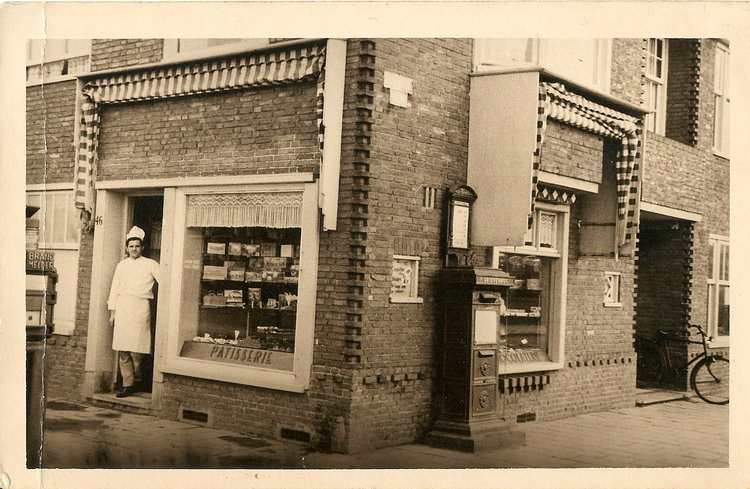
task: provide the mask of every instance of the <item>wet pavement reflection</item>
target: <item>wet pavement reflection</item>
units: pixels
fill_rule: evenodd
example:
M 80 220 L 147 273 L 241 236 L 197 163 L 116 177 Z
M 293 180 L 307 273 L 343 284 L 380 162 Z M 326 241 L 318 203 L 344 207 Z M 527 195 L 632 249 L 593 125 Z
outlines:
M 680 398 L 677 402 L 659 402 L 648 406 L 617 409 L 545 422 L 527 423 L 517 428 L 526 432 L 526 446 L 472 454 L 434 448 L 416 443 L 374 450 L 353 455 L 347 455 L 314 451 L 302 443 L 275 440 L 106 408 L 56 400 L 48 401 L 44 427 L 45 431 L 42 464 L 44 468 L 246 469 L 343 468 L 435 468 L 440 469 L 475 468 L 632 467 L 728 467 L 728 406 L 712 406 L 697 400 Z

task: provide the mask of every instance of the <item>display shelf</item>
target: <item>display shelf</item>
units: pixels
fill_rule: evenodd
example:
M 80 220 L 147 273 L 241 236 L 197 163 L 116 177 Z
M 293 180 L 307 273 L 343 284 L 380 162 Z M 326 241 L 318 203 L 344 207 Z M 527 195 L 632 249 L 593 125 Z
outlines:
M 499 314 L 502 317 L 522 317 L 537 318 L 541 318 L 541 313 L 531 312 L 520 311 L 516 312 L 512 312 L 508 311 L 508 312 Z
M 242 299 L 242 308 L 223 304 L 217 298 L 201 307 L 199 333 L 208 333 L 219 338 L 233 339 L 237 331 L 241 331 L 239 339 L 264 350 L 293 351 L 296 322 L 296 306 L 299 287 L 299 235 L 292 232 L 272 230 L 247 229 L 242 237 L 239 233 L 225 235 L 223 231 L 210 230 L 204 233 L 204 238 L 200 279 L 201 297 L 212 295 Z M 239 312 L 226 312 L 234 308 Z
M 245 309 L 248 307 L 244 305 L 235 306 L 223 305 L 212 305 L 200 304 L 199 307 L 205 309 L 236 309 L 240 310 Z

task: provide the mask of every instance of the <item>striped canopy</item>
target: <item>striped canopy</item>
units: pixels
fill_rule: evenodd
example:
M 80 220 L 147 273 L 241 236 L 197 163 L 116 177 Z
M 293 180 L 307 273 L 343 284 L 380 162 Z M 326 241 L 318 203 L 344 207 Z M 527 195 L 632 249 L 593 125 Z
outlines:
M 539 170 L 541 161 L 541 152 L 545 134 L 547 117 L 601 136 L 621 141 L 621 147 L 616 160 L 618 205 L 617 238 L 619 246 L 623 246 L 633 241 L 637 232 L 639 215 L 642 134 L 642 120 L 590 101 L 579 95 L 569 92 L 562 84 L 542 82 L 539 88 L 539 99 L 537 123 L 537 139 L 533 162 L 532 193 L 532 212 L 529 222 L 533 220 L 533 203 L 536 196 Z
M 90 230 L 93 224 L 92 220 L 95 215 L 95 198 L 94 193 L 100 123 L 100 104 L 112 104 L 192 95 L 237 89 L 285 84 L 318 79 L 317 117 L 321 155 L 323 145 L 322 104 L 325 56 L 325 44 L 315 44 L 271 52 L 249 54 L 226 59 L 212 60 L 173 66 L 154 68 L 123 74 L 104 76 L 90 81 L 84 86 L 82 94 L 80 136 L 76 160 L 76 206 L 81 212 L 81 219 L 85 227 Z

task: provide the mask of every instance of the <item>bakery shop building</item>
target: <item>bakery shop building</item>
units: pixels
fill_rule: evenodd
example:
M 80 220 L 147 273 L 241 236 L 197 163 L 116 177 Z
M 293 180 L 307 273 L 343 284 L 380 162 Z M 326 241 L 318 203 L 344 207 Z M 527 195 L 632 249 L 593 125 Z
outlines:
M 48 96 L 45 119 L 62 141 L 54 171 L 44 181 L 67 198 L 69 212 L 84 225 L 66 249 L 75 253 L 75 278 L 57 286 L 74 290 L 70 324 L 48 342 L 48 396 L 126 408 L 161 417 L 305 443 L 346 453 L 443 436 L 480 426 L 511 444 L 522 423 L 634 404 L 637 360 L 632 341 L 637 322 L 638 236 L 645 196 L 653 196 L 646 215 L 653 233 L 670 233 L 672 220 L 693 229 L 696 257 L 710 237 L 728 236 L 728 220 L 711 220 L 727 229 L 711 229 L 691 204 L 667 203 L 642 179 L 654 111 L 642 86 L 648 75 L 638 56 L 649 51 L 649 40 L 592 40 L 577 47 L 590 55 L 592 79 L 570 77 L 553 43 L 528 41 L 538 61 L 514 67 L 517 44 L 459 39 L 351 39 L 173 40 L 92 40 L 80 72 L 27 86 L 27 137 L 33 143 L 41 116 L 36 109 L 41 84 Z M 138 394 L 116 399 L 120 381 L 106 302 L 116 264 L 125 257 L 125 234 L 133 225 L 145 230 L 143 255 L 160 262 L 161 279 L 152 302 L 152 350 Z M 27 190 L 32 200 L 43 181 L 31 142 L 27 162 Z

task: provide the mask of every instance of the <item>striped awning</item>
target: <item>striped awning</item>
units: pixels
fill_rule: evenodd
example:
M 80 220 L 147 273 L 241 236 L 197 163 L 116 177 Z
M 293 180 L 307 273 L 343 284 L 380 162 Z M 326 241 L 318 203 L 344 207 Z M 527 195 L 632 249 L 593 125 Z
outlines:
M 314 44 L 277 51 L 242 55 L 227 59 L 212 60 L 101 77 L 90 81 L 83 88 L 81 110 L 80 138 L 76 161 L 76 207 L 81 210 L 81 219 L 86 227 L 91 228 L 95 204 L 94 192 L 100 120 L 99 116 L 100 104 L 113 104 L 184 96 L 254 87 L 279 85 L 312 80 L 318 80 L 317 118 L 321 152 L 323 144 L 322 103 L 325 56 L 325 44 Z
M 619 246 L 623 246 L 633 241 L 637 232 L 640 195 L 640 179 L 642 164 L 642 121 L 637 118 L 593 102 L 580 95 L 567 91 L 563 84 L 542 82 L 539 88 L 539 102 L 537 118 L 537 141 L 533 161 L 532 194 L 532 203 L 536 196 L 542 149 L 546 128 L 547 117 L 601 136 L 621 141 L 621 147 L 616 160 L 618 207 L 617 234 Z M 533 218 L 533 202 L 530 223 Z

